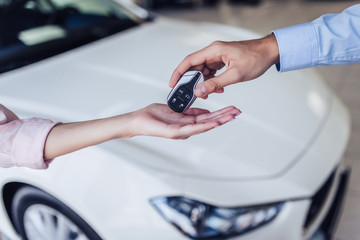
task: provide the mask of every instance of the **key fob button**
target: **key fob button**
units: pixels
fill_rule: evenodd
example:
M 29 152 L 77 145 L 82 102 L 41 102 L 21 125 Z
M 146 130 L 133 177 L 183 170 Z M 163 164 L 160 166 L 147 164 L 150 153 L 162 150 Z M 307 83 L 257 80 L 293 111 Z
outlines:
M 183 86 L 181 87 L 177 90 L 175 94 L 180 97 L 183 98 L 186 96 L 184 95 L 189 95 L 191 94 L 190 91 Z
M 188 103 L 188 101 L 184 101 L 181 97 L 177 96 L 172 97 L 169 101 L 169 105 L 174 111 L 179 112 L 183 112 Z
M 180 88 L 178 89 L 176 94 L 179 96 L 183 96 L 185 92 L 184 89 Z

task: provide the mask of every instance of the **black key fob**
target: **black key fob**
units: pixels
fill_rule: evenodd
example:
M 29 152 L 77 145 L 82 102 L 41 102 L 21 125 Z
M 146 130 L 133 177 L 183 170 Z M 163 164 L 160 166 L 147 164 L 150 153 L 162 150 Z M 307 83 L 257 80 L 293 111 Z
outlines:
M 171 91 L 168 96 L 167 101 L 168 106 L 173 110 L 176 112 L 183 112 L 187 110 L 193 103 L 195 101 L 196 97 L 194 94 L 194 90 L 197 85 L 204 81 L 204 79 L 203 74 L 199 71 L 188 71 L 182 76 L 176 85 Z

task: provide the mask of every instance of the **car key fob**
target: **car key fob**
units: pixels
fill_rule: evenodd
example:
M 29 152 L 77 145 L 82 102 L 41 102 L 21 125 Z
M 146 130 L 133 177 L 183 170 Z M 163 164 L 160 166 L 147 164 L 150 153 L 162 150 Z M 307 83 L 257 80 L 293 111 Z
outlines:
M 167 103 L 170 108 L 176 112 L 183 112 L 187 110 L 193 103 L 195 101 L 196 97 L 194 93 L 194 90 L 197 85 L 204 81 L 204 79 L 203 74 L 199 71 L 189 71 L 185 73 L 184 73 L 176 85 L 171 91 L 168 96 L 167 101 Z

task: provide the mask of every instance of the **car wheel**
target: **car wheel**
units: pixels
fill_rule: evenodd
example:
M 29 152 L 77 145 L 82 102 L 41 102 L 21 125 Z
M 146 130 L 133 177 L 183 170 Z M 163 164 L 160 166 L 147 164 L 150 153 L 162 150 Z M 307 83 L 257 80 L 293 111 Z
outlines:
M 84 220 L 68 207 L 60 201 L 52 196 L 36 188 L 27 186 L 21 188 L 14 196 L 12 207 L 12 216 L 15 227 L 21 236 L 23 240 L 87 240 L 97 240 L 101 239 L 96 233 Z

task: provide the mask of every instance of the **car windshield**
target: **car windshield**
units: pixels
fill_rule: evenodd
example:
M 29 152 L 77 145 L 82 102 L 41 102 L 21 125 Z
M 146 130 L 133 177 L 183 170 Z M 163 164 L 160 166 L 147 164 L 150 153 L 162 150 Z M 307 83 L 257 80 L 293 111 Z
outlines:
M 138 17 L 126 8 L 110 0 L 0 0 L 0 73 L 24 66 L 83 45 L 135 26 L 139 25 L 143 20 Z

